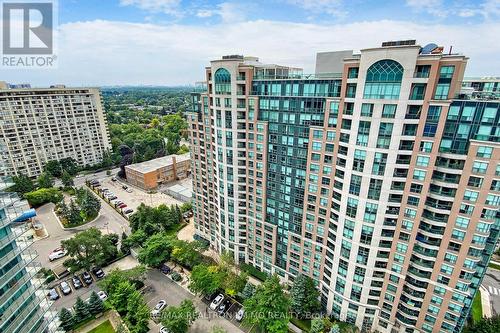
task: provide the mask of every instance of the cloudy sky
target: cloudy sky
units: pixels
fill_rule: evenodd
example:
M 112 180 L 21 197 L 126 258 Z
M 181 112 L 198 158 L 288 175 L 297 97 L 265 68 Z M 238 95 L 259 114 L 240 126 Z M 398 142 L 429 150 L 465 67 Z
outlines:
M 466 76 L 500 76 L 500 0 L 378 0 L 374 1 L 352 0 L 230 0 L 224 1 L 204 0 L 59 0 L 58 11 L 59 23 L 57 41 L 58 68 L 49 70 L 0 70 L 0 79 L 13 83 L 30 82 L 37 87 L 58 83 L 73 85 L 186 85 L 202 79 L 204 67 L 212 60 L 226 54 L 240 54 L 258 56 L 262 61 L 302 67 L 308 72 L 313 72 L 316 52 L 351 49 L 356 50 L 379 46 L 382 41 L 400 39 L 415 39 L 422 45 L 433 42 L 470 57 Z

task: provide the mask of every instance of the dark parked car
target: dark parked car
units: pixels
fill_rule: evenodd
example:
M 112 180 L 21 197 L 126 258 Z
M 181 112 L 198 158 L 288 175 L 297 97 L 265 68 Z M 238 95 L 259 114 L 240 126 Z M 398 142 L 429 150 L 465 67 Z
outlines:
M 224 315 L 231 305 L 231 302 L 229 298 L 227 298 L 219 307 L 217 310 L 217 313 L 220 315 Z
M 75 290 L 81 288 L 83 285 L 79 278 L 77 276 L 73 276 L 72 279 L 72 283 Z
M 182 276 L 178 273 L 177 272 L 173 272 L 171 276 L 172 279 L 177 282 L 178 281 L 182 280 Z
M 160 266 L 160 271 L 165 274 L 170 274 L 171 272 L 171 268 L 167 265 L 166 264 L 162 264 L 161 268 Z
M 100 279 L 100 278 L 104 277 L 105 274 L 104 273 L 101 268 L 97 267 L 94 267 L 92 271 L 95 276 Z
M 91 276 L 88 272 L 83 272 L 81 276 L 82 280 L 86 283 L 85 284 L 89 285 L 91 284 L 93 280 Z

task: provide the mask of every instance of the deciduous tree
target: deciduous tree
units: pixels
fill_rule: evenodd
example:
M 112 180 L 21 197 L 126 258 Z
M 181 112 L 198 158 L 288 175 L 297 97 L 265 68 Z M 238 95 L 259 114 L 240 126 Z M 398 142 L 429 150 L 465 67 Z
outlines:
M 167 308 L 162 316 L 162 324 L 167 328 L 169 332 L 174 333 L 186 333 L 193 322 L 198 318 L 199 314 L 196 310 L 195 306 L 191 300 L 183 300 L 179 307 L 169 306 Z
M 320 308 L 319 296 L 319 292 L 315 285 L 313 280 L 309 277 L 300 273 L 294 280 L 293 285 L 290 291 L 291 299 L 291 311 L 300 317 L 306 317 L 304 316 L 315 314 Z
M 34 191 L 36 188 L 33 182 L 29 177 L 24 174 L 21 173 L 16 176 L 12 176 L 12 180 L 14 183 L 12 190 L 22 195 L 28 192 Z
M 39 188 L 50 188 L 54 186 L 54 180 L 52 176 L 47 172 L 43 172 L 37 179 L 37 181 Z

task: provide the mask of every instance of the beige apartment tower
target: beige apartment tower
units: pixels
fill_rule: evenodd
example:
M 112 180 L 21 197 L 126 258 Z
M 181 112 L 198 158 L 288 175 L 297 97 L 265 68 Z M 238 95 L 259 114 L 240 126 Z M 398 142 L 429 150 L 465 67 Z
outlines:
M 229 56 L 213 61 L 206 69 L 206 91 L 193 94 L 193 111 L 190 115 L 191 148 L 196 234 L 207 239 L 218 252 L 230 251 L 237 261 L 248 263 L 268 274 L 277 274 L 286 282 L 301 274 L 312 276 L 321 292 L 321 302 L 327 314 L 356 325 L 365 332 L 459 332 L 465 322 L 499 235 L 500 175 L 500 102 L 493 99 L 480 99 L 460 93 L 467 59 L 464 55 L 443 53 L 443 48 L 433 44 L 422 47 L 411 40 L 383 43 L 381 47 L 363 49 L 359 54 L 343 51 L 318 54 L 315 74 L 303 74 L 300 69 L 261 63 L 255 57 Z
M 9 88 L 4 82 L 0 87 L 0 147 L 3 147 L 2 162 L 6 168 L 0 172 L 0 176 L 23 174 L 33 177 L 38 176 L 43 171 L 43 167 L 49 160 L 60 160 L 66 158 L 72 158 L 81 166 L 90 166 L 100 163 L 105 152 L 111 150 L 110 142 L 106 119 L 103 110 L 100 93 L 97 88 L 68 88 L 61 86 L 46 88 L 31 88 L 27 86 Z

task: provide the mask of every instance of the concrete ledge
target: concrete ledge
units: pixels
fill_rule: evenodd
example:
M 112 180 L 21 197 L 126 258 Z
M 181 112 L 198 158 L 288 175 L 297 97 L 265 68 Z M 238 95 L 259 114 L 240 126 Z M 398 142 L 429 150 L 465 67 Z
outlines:
M 481 284 L 480 288 L 481 294 L 480 292 L 481 297 L 481 301 L 482 313 L 483 317 L 487 318 L 491 318 L 492 317 L 492 313 L 490 299 L 490 295 L 486 288 L 484 288 Z

